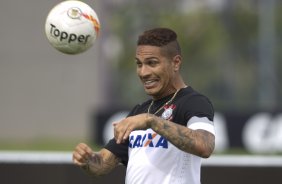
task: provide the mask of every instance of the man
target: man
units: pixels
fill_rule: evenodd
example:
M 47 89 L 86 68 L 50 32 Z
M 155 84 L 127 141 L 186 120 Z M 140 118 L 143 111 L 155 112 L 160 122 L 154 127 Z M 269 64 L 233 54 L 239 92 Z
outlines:
M 201 158 L 207 158 L 213 153 L 215 142 L 215 136 L 213 120 L 214 113 L 212 105 L 207 97 L 200 94 L 184 83 L 180 73 L 180 69 L 182 62 L 181 51 L 177 40 L 177 36 L 175 32 L 166 28 L 158 28 L 146 31 L 139 37 L 137 44 L 136 56 L 137 72 L 145 91 L 152 98 L 147 101 L 134 107 L 127 117 L 119 122 L 114 122 L 114 138 L 102 149 L 98 152 L 93 152 L 90 147 L 83 143 L 79 144 L 76 148 L 73 154 L 73 162 L 94 175 L 101 175 L 109 172 L 121 162 L 127 167 L 125 180 L 127 184 L 149 184 L 153 183 L 160 184 L 200 184 L 200 176 Z

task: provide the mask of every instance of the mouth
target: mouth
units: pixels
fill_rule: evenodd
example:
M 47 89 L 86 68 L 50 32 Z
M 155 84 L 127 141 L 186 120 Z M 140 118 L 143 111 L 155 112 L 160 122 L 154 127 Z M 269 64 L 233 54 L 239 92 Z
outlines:
M 159 80 L 155 79 L 146 79 L 148 80 L 143 80 L 143 82 L 144 88 L 149 89 L 156 87 L 158 84 Z

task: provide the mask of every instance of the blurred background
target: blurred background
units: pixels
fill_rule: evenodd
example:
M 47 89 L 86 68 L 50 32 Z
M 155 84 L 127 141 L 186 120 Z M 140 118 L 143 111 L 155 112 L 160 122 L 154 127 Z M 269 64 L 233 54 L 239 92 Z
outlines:
M 282 1 L 276 0 L 153 0 L 138 0 L 85 0 L 98 14 L 101 25 L 100 35 L 92 48 L 84 53 L 72 56 L 60 53 L 50 46 L 45 36 L 44 28 L 45 20 L 50 9 L 61 1 L 57 0 L 28 0 L 22 1 L 11 0 L 0 2 L 0 108 L 0 150 L 72 150 L 78 142 L 88 142 L 94 146 L 102 146 L 112 134 L 106 124 L 113 118 L 120 118 L 137 103 L 141 102 L 148 98 L 145 94 L 135 73 L 135 50 L 137 35 L 147 29 L 155 27 L 168 27 L 174 29 L 178 34 L 183 53 L 184 61 L 182 71 L 185 81 L 196 89 L 210 98 L 216 111 L 215 122 L 218 134 L 216 152 L 221 153 L 266 153 L 276 154 L 282 152 L 282 99 L 282 86 L 280 82 L 282 65 L 281 59 L 282 37 Z

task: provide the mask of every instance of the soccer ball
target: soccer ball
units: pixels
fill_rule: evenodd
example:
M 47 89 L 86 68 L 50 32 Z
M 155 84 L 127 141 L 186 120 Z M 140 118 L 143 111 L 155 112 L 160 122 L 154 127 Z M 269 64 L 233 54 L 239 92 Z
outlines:
M 100 27 L 100 23 L 97 15 L 95 11 L 87 4 L 83 2 L 75 0 L 68 0 L 60 3 L 55 6 L 49 13 L 46 20 L 45 25 L 45 32 L 48 40 L 53 47 L 62 52 L 68 54 L 76 54 L 81 53 L 87 50 L 92 46 L 98 35 Z

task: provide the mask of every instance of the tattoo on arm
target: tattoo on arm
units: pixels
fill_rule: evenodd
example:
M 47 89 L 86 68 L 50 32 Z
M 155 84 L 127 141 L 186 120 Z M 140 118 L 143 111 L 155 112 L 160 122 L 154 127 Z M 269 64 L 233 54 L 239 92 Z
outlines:
M 204 130 L 193 130 L 181 125 L 176 124 L 158 117 L 154 116 L 155 117 L 150 118 L 151 128 L 159 134 L 163 136 L 169 141 L 177 147 L 182 150 L 189 153 L 194 154 L 201 157 L 206 158 L 210 156 L 214 149 L 215 143 L 215 139 L 214 135 Z
M 117 166 L 120 161 L 121 160 L 109 151 L 105 149 L 100 150 L 102 151 L 93 154 L 88 160 L 87 164 L 85 166 L 81 167 L 90 174 L 97 176 L 103 175 L 108 173 Z

